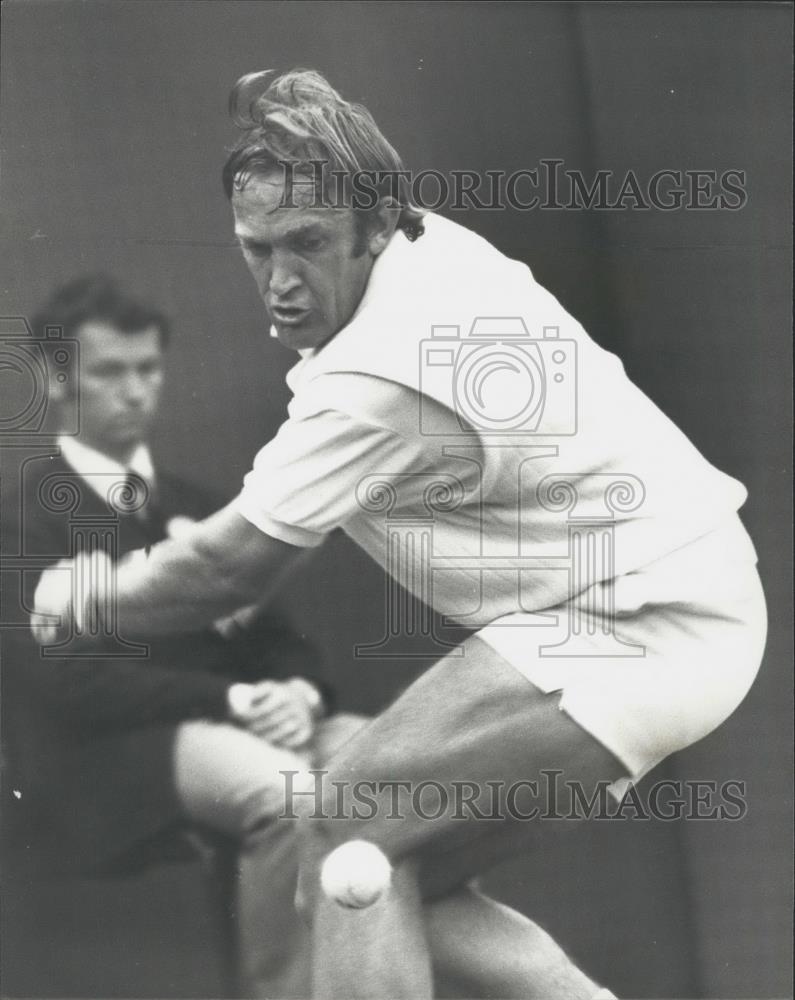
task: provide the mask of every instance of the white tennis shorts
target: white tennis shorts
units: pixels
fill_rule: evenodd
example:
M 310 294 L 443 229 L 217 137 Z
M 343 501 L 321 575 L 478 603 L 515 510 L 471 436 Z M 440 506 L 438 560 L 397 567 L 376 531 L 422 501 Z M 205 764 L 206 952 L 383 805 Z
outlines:
M 617 796 L 669 755 L 698 741 L 720 725 L 741 704 L 759 669 L 766 640 L 767 622 L 765 601 L 756 565 L 756 552 L 738 516 L 707 535 L 633 573 L 587 590 L 566 604 L 539 614 L 515 614 L 496 620 L 477 634 L 544 692 L 563 691 L 559 707 L 623 762 L 631 776 L 610 788 Z M 614 622 L 593 611 L 604 606 L 604 588 L 613 586 Z

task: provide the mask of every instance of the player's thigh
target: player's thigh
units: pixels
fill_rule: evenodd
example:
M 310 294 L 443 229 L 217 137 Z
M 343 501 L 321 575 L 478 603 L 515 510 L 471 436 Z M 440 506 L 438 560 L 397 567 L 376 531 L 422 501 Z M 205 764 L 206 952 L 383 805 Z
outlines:
M 320 767 L 331 758 L 371 720 L 367 716 L 353 713 L 341 712 L 320 720 L 317 724 L 311 744 L 311 754 L 314 765 Z
M 286 784 L 283 772 L 305 771 L 309 765 L 308 754 L 277 747 L 240 728 L 227 723 L 218 723 L 207 720 L 194 720 L 178 725 L 174 743 L 173 775 L 176 792 L 186 816 L 195 822 L 234 836 L 242 836 L 268 820 L 283 813 L 285 808 Z
M 348 818 L 348 824 L 326 823 L 332 841 L 359 835 L 378 842 L 394 859 L 429 849 L 452 850 L 475 841 L 494 842 L 508 835 L 507 824 L 493 819 L 477 820 L 477 812 L 512 809 L 507 797 L 518 782 L 537 783 L 539 797 L 546 791 L 543 772 L 560 771 L 560 782 L 578 782 L 586 789 L 600 781 L 613 781 L 627 773 L 621 764 L 595 739 L 558 709 L 558 695 L 541 692 L 493 649 L 474 636 L 463 645 L 464 656 L 446 656 L 409 687 L 395 703 L 348 742 L 328 765 L 324 813 Z M 466 797 L 469 809 L 463 813 L 461 795 Z

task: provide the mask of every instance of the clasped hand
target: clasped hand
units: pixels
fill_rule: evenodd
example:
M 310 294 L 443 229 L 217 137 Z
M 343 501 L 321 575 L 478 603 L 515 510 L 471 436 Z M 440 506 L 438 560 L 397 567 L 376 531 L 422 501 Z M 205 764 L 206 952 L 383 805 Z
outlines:
M 230 687 L 228 698 L 230 714 L 233 720 L 264 740 L 289 749 L 296 749 L 307 743 L 314 731 L 314 721 L 312 709 L 299 684 L 289 681 L 278 681 L 267 679 L 254 684 L 234 684 Z

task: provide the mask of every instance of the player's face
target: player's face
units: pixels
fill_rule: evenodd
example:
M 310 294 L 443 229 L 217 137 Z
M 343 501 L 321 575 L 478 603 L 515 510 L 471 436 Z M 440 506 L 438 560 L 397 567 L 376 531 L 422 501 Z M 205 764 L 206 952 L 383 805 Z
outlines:
M 369 240 L 358 255 L 354 252 L 357 243 L 354 214 L 351 209 L 314 206 L 314 194 L 295 186 L 289 204 L 285 204 L 283 179 L 277 173 L 251 177 L 242 191 L 235 192 L 232 199 L 236 235 L 280 342 L 293 349 L 319 347 L 331 338 L 350 320 L 363 295 L 375 256 Z
M 101 321 L 83 323 L 78 332 L 80 351 L 79 413 L 80 437 L 86 444 L 112 456 L 125 452 L 144 440 L 148 434 L 157 411 L 163 379 L 163 355 L 158 328 L 153 326 L 134 333 L 124 333 Z

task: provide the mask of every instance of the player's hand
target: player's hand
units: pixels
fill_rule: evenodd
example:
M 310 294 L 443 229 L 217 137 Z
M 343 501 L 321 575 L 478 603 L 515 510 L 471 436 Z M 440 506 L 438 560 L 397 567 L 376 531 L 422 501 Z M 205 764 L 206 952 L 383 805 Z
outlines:
M 259 737 L 278 746 L 295 749 L 307 744 L 314 731 L 314 715 L 312 707 L 301 686 L 288 681 L 265 680 L 256 684 L 246 685 L 231 685 L 229 699 L 231 716 L 240 724 Z
M 112 588 L 113 563 L 102 550 L 93 550 L 82 554 L 71 560 L 62 560 L 42 573 L 34 597 L 34 610 L 31 616 L 31 629 L 36 640 L 41 645 L 49 645 L 64 641 L 74 632 L 96 634 L 101 627 L 100 616 L 106 608 Z
M 62 560 L 56 564 L 46 569 L 42 574 L 34 595 L 34 610 L 31 616 L 30 625 L 34 637 L 39 645 L 49 645 L 65 640 L 72 630 L 72 585 L 74 566 L 71 560 Z

